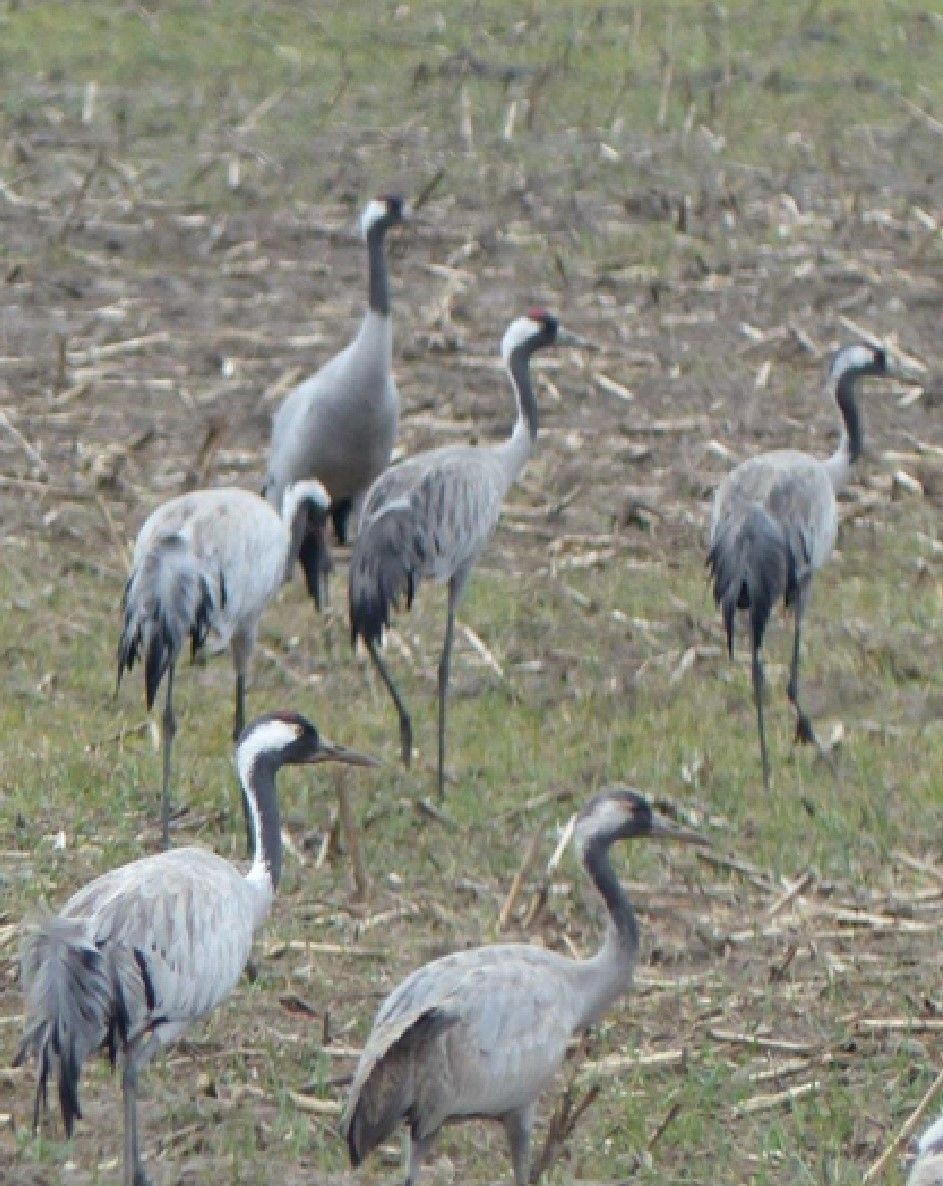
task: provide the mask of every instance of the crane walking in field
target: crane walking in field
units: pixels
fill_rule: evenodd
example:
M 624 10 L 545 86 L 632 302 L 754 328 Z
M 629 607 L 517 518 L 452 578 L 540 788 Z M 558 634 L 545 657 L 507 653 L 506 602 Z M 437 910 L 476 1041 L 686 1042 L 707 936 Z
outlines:
M 194 491 L 169 500 L 153 511 L 140 530 L 123 599 L 123 626 L 118 649 L 118 681 L 141 658 L 144 664 L 146 705 L 150 712 L 165 673 L 167 680 L 162 726 L 163 769 L 161 819 L 163 847 L 169 847 L 169 827 L 171 747 L 177 726 L 173 708 L 173 683 L 176 661 L 188 635 L 194 655 L 204 646 L 210 633 L 215 651 L 230 646 L 237 678 L 233 737 L 238 737 L 244 726 L 246 681 L 261 615 L 291 571 L 303 535 L 312 531 L 325 532 L 330 498 L 320 482 L 306 480 L 287 489 L 280 515 L 259 495 L 235 487 Z
M 292 390 L 275 413 L 264 494 L 278 508 L 290 483 L 316 477 L 330 494 L 333 525 L 339 542 L 346 543 L 347 523 L 353 506 L 389 462 L 396 436 L 400 402 L 392 371 L 392 331 L 390 298 L 384 247 L 386 231 L 408 218 L 407 204 L 397 195 L 384 195 L 369 202 L 363 212 L 360 228 L 367 244 L 369 276 L 367 310 L 355 339 L 315 374 Z M 326 595 L 326 581 L 332 566 L 325 532 L 314 531 L 303 540 L 299 555 L 309 591 L 320 609 Z
M 770 790 L 770 768 L 764 727 L 762 641 L 772 609 L 781 597 L 794 614 L 794 640 L 787 693 L 796 713 L 796 740 L 818 744 L 810 719 L 800 703 L 799 688 L 800 635 L 814 572 L 825 564 L 832 552 L 839 527 L 835 494 L 843 489 L 863 446 L 863 430 L 854 387 L 859 378 L 901 373 L 884 349 L 856 344 L 839 350 L 828 365 L 826 388 L 837 403 L 843 421 L 840 442 L 832 456 L 824 461 L 797 450 L 774 450 L 746 460 L 729 473 L 716 491 L 712 506 L 708 563 L 712 573 L 714 597 L 722 612 L 729 650 L 733 656 L 736 610 L 749 611 L 752 648 L 752 679 L 765 789 Z
M 202 847 L 183 848 L 140 859 L 103 874 L 75 893 L 57 915 L 44 917 L 28 931 L 23 947 L 22 976 L 27 1004 L 25 1033 L 14 1065 L 33 1055 L 39 1063 L 33 1122 L 37 1128 L 41 1104 L 46 1104 L 50 1074 L 56 1072 L 61 1115 L 69 1137 L 81 1113 L 78 1091 L 83 1061 L 100 1048 L 106 1051 L 114 1066 L 120 1049 L 123 1064 L 124 1132 L 124 1186 L 146 1186 L 148 1179 L 140 1156 L 136 1110 L 137 1075 L 159 1048 L 177 1040 L 190 1024 L 211 1012 L 229 995 L 243 973 L 255 934 L 269 913 L 281 872 L 281 836 L 275 778 L 280 766 L 335 761 L 356 765 L 374 765 L 374 760 L 323 740 L 309 721 L 295 713 L 282 712 L 260 717 L 243 732 L 236 747 L 236 764 L 252 832 L 253 863 L 245 877 L 229 862 Z
M 528 1186 L 532 1124 L 537 1100 L 561 1066 L 570 1037 L 598 1019 L 618 999 L 630 991 L 639 945 L 639 926 L 631 903 L 612 869 L 608 853 L 614 841 L 640 836 L 662 836 L 703 844 L 701 837 L 662 818 L 638 793 L 619 786 L 592 797 L 576 818 L 572 831 L 574 847 L 607 908 L 608 924 L 605 942 L 594 957 L 579 961 L 531 944 L 502 944 L 461 951 L 424 965 L 401 983 L 381 1005 L 356 1070 L 341 1125 L 355 1167 L 405 1120 L 410 1143 L 406 1158 L 406 1186 L 416 1186 L 424 1153 L 444 1122 L 490 1117 L 502 1121 L 508 1139 L 516 1186 Z
M 507 491 L 517 478 L 535 446 L 538 428 L 538 410 L 528 365 L 535 351 L 553 344 L 579 344 L 583 340 L 559 327 L 557 319 L 542 310 L 512 321 L 503 338 L 501 350 L 517 399 L 517 419 L 511 436 L 501 444 L 479 447 L 456 445 L 421 453 L 390 468 L 373 483 L 365 499 L 349 569 L 349 604 L 352 641 L 362 638 L 398 712 L 403 764 L 409 766 L 412 750 L 412 728 L 409 713 L 378 650 L 385 628 L 389 626 L 392 606 L 402 597 L 410 607 L 418 582 L 424 578 L 447 582 L 447 614 L 445 636 L 438 671 L 438 734 L 437 787 L 440 799 L 444 793 L 446 701 L 456 611 L 472 569 L 496 527 Z

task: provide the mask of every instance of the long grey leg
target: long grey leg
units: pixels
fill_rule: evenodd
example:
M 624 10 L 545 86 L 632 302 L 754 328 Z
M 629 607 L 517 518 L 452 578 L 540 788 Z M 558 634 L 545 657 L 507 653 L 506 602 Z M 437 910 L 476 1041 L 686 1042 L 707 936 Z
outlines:
M 125 1057 L 122 1084 L 124 1108 L 124 1186 L 151 1186 L 140 1156 L 138 1136 L 136 1099 L 137 1071 L 135 1052 L 130 1049 L 125 1052 Z
M 799 667 L 802 621 L 807 602 L 809 585 L 807 580 L 801 580 L 795 601 L 794 612 L 795 623 L 793 649 L 787 695 L 796 712 L 796 740 L 805 743 L 818 744 L 810 718 L 799 704 Z
M 796 741 L 814 745 L 819 755 L 825 762 L 832 774 L 837 777 L 838 773 L 832 756 L 822 744 L 812 725 L 811 719 L 799 704 L 799 663 L 802 619 L 807 605 L 811 579 L 807 577 L 801 580 L 795 603 L 795 625 L 793 649 L 787 695 L 796 712 Z
M 437 770 L 437 789 L 439 800 L 445 799 L 445 749 L 446 707 L 452 648 L 453 644 L 456 607 L 458 596 L 454 577 L 448 584 L 447 618 L 444 642 L 438 670 L 438 747 Z
M 399 718 L 402 762 L 406 768 L 410 767 L 412 752 L 412 728 L 409 714 L 388 670 L 374 642 L 367 642 L 367 649 L 373 663 L 394 702 Z
M 759 648 L 754 645 L 752 657 L 752 679 L 763 774 L 764 790 L 770 792 L 770 767 L 765 732 L 763 706 L 764 684 L 764 676 L 761 652 Z
M 236 694 L 233 733 L 233 740 L 237 741 L 244 728 L 245 722 L 245 706 L 246 676 L 244 672 L 237 672 L 236 681 Z
M 405 1177 L 404 1186 L 417 1186 L 423 1160 L 431 1141 L 432 1137 L 419 1138 L 413 1127 L 405 1131 L 403 1156 Z
M 518 1111 L 508 1113 L 502 1118 L 509 1145 L 515 1182 L 515 1186 L 527 1186 L 530 1172 L 531 1137 L 534 1120 L 534 1107 L 531 1105 Z
M 176 720 L 173 709 L 172 697 L 174 672 L 174 665 L 170 664 L 167 674 L 167 684 L 165 704 L 162 720 L 162 734 L 163 762 L 161 816 L 161 837 L 163 850 L 167 850 L 170 844 L 169 831 L 171 759 L 172 742 L 176 732 Z

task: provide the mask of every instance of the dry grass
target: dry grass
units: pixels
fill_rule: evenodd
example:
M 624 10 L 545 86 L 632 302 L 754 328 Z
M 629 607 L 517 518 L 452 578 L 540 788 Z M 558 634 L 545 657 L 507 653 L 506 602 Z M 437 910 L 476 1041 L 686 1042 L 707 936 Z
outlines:
M 396 766 L 395 720 L 381 689 L 348 647 L 340 576 L 331 612 L 316 620 L 296 585 L 267 616 L 249 708 L 291 705 L 309 713 L 328 734 L 387 758 L 383 774 L 350 776 L 373 890 L 365 903 L 351 898 L 346 860 L 332 844 L 334 783 L 283 778 L 289 856 L 282 896 L 259 950 L 258 977 L 148 1075 L 144 1142 L 159 1181 L 336 1181 L 344 1162 L 333 1115 L 379 996 L 416 963 L 455 946 L 493 939 L 506 894 L 533 840 L 535 855 L 505 933 L 584 953 L 599 940 L 596 907 L 569 858 L 543 881 L 558 825 L 592 787 L 632 781 L 714 837 L 713 856 L 639 845 L 622 867 L 642 914 L 646 949 L 635 995 L 609 1016 L 566 1072 L 570 1112 L 600 1086 L 550 1170 L 550 1179 L 852 1184 L 877 1161 L 937 1074 L 943 1049 L 940 936 L 943 883 L 940 704 L 942 434 L 939 423 L 941 219 L 938 179 L 943 33 L 921 5 L 877 5 L 866 29 L 839 6 L 705 6 L 527 6 L 518 23 L 500 5 L 364 6 L 366 15 L 328 17 L 283 4 L 259 11 L 232 3 L 149 6 L 6 6 L 0 60 L 12 81 L 0 114 L 0 413 L 0 601 L 6 626 L 0 762 L 0 1063 L 9 1064 L 19 1027 L 15 956 L 20 917 L 114 863 L 153 848 L 159 771 L 136 680 L 113 699 L 113 652 L 128 545 L 149 507 L 189 484 L 260 484 L 270 408 L 351 332 L 363 305 L 363 252 L 353 233 L 358 202 L 374 187 L 418 192 L 441 173 L 418 223 L 393 244 L 397 373 L 404 400 L 403 450 L 500 434 L 510 421 L 510 394 L 494 355 L 505 322 L 539 300 L 598 347 L 557 353 L 539 366 L 544 435 L 462 610 L 449 755 L 455 774 L 443 817 L 431 817 L 434 673 L 444 616 L 440 590 L 423 590 L 412 616 L 399 618 L 389 653 L 414 709 L 421 759 L 410 773 Z M 702 571 L 704 514 L 712 487 L 735 459 L 776 443 L 831 449 L 835 417 L 819 396 L 823 356 L 835 342 L 873 333 L 928 367 L 922 390 L 878 383 L 865 402 L 870 451 L 844 510 L 839 553 L 814 590 L 805 661 L 810 706 L 827 734 L 841 727 L 837 780 L 809 753 L 792 748 L 785 695 L 786 630 L 770 631 L 772 797 L 762 792 L 746 668 L 728 663 Z M 232 675 L 222 658 L 182 674 L 176 794 L 188 807 L 176 835 L 242 855 L 228 743 Z M 86 1117 L 72 1146 L 28 1136 L 30 1076 L 0 1070 L 0 1158 L 22 1182 L 111 1182 L 118 1176 L 117 1087 L 95 1066 L 83 1086 Z M 508 1177 L 497 1129 L 446 1132 L 429 1179 Z M 391 1180 L 397 1170 L 377 1159 L 362 1180 Z

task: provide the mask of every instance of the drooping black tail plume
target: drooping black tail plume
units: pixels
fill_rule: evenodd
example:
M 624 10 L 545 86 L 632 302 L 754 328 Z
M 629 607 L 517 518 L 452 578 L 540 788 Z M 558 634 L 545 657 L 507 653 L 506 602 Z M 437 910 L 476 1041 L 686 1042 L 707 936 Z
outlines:
M 217 595 L 211 575 L 180 535 L 168 535 L 157 538 L 130 575 L 123 597 L 124 622 L 118 648 L 118 680 L 144 655 L 146 706 L 151 709 L 164 674 L 177 660 L 185 638 L 189 635 L 193 655 L 204 645 L 214 614 L 225 605 L 225 591 L 220 581 Z
M 369 1153 L 389 1137 L 404 1118 L 410 1118 L 418 1093 L 422 1087 L 422 1066 L 430 1052 L 425 1048 L 456 1020 L 456 1016 L 445 1008 L 431 1007 L 395 1020 L 374 1030 L 356 1072 L 340 1127 L 342 1135 L 346 1141 L 351 1165 L 356 1169 Z
M 126 1043 L 131 1013 L 140 1013 L 140 1002 L 127 999 L 122 990 L 122 980 L 140 984 L 140 975 L 134 966 L 121 967 L 86 934 L 84 919 L 49 917 L 34 925 L 26 937 L 21 965 L 26 996 L 26 1030 L 13 1064 L 18 1067 L 28 1056 L 38 1059 L 36 1099 L 33 1109 L 33 1129 L 39 1128 L 39 1107 L 45 1108 L 51 1072 L 56 1071 L 65 1134 L 70 1136 L 82 1114 L 78 1101 L 78 1084 L 84 1060 L 100 1046 L 106 1046 L 114 1065 L 117 1047 Z M 128 995 L 133 999 L 142 995 L 132 987 Z
M 797 560 L 780 525 L 759 505 L 745 507 L 742 514 L 731 516 L 718 530 L 706 559 L 712 573 L 714 598 L 722 612 L 730 657 L 734 652 L 735 615 L 737 609 L 749 609 L 753 648 L 757 651 L 761 648 L 764 632 L 775 603 L 780 596 L 789 602 L 797 590 Z
M 407 502 L 393 504 L 375 517 L 362 529 L 355 542 L 350 560 L 349 581 L 349 606 L 352 643 L 361 637 L 367 645 L 381 642 L 384 629 L 389 626 L 391 610 L 402 598 L 410 608 L 419 578 L 419 569 L 425 554 L 421 537 L 417 531 L 412 510 Z

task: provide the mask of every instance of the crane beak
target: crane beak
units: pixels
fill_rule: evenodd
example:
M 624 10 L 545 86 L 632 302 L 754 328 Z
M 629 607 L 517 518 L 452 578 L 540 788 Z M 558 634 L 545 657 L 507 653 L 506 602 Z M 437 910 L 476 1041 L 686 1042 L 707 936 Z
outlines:
M 558 327 L 555 341 L 555 345 L 571 346 L 592 349 L 597 349 L 596 344 L 589 339 L 566 329 L 562 327 Z
M 673 840 L 677 842 L 691 844 L 705 847 L 710 845 L 710 840 L 695 830 L 683 827 L 659 812 L 652 810 L 650 836 Z
M 373 757 L 335 743 L 330 742 L 322 738 L 318 749 L 307 760 L 307 764 L 315 764 L 328 761 L 334 761 L 349 765 L 365 767 L 377 767 L 381 765 L 380 761 Z

